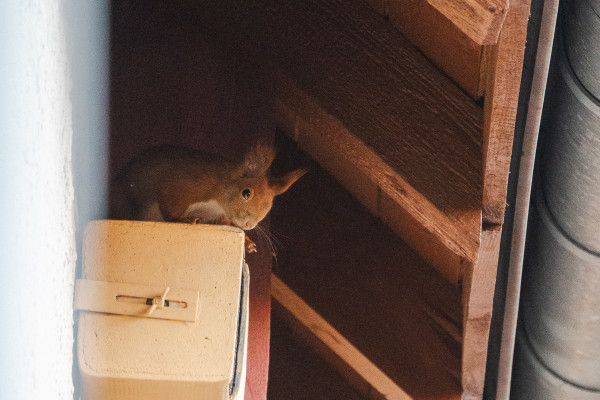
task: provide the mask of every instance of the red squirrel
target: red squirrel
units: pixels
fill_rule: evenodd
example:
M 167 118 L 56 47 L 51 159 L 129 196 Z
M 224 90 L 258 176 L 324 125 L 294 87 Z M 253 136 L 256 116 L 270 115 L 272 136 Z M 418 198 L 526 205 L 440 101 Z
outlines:
M 275 156 L 273 147 L 262 142 L 258 143 L 248 151 L 241 162 L 235 163 L 218 156 L 183 147 L 166 146 L 151 148 L 132 160 L 113 181 L 111 189 L 110 217 L 114 219 L 221 224 L 236 226 L 244 230 L 251 230 L 264 218 L 271 209 L 274 197 L 284 192 L 295 182 L 307 172 L 303 169 L 296 169 L 281 177 L 276 178 L 269 176 L 268 171 Z M 246 235 L 246 251 L 256 252 L 256 246 Z

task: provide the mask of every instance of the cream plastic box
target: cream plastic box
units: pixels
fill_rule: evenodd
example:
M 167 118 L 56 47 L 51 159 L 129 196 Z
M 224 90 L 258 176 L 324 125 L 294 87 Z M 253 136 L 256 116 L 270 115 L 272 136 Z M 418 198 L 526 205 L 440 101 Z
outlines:
M 248 298 L 248 274 L 244 259 L 244 234 L 240 229 L 221 226 L 104 220 L 91 222 L 86 229 L 83 247 L 83 279 L 77 281 L 75 306 L 79 313 L 77 348 L 83 399 L 137 400 L 170 399 L 185 400 L 244 399 Z

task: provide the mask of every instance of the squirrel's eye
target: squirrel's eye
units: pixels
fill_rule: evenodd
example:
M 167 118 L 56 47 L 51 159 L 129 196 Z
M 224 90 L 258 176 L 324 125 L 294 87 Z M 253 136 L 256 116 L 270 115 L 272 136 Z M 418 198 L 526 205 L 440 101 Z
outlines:
M 251 197 L 251 190 L 249 189 L 244 189 L 242 192 L 242 197 L 247 200 Z

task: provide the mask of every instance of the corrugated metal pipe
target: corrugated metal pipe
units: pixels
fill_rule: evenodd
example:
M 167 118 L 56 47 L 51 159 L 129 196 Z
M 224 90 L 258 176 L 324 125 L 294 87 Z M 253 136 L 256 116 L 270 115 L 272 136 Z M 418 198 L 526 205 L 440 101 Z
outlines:
M 541 143 L 536 168 L 536 187 L 531 208 L 524 267 L 521 303 L 511 394 L 511 399 L 544 400 L 600 400 L 600 0 L 572 0 L 565 3 L 553 57 L 553 67 L 549 78 L 540 134 Z

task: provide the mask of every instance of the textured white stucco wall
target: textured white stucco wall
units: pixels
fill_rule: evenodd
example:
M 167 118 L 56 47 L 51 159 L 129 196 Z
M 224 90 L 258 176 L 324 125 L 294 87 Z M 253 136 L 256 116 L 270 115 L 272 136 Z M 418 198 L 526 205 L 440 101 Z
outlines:
M 1 0 L 0 5 L 0 399 L 73 399 L 72 366 L 73 326 L 72 301 L 76 255 L 75 251 L 72 172 L 71 161 L 72 126 L 68 68 L 62 11 L 63 1 L 33 0 Z

